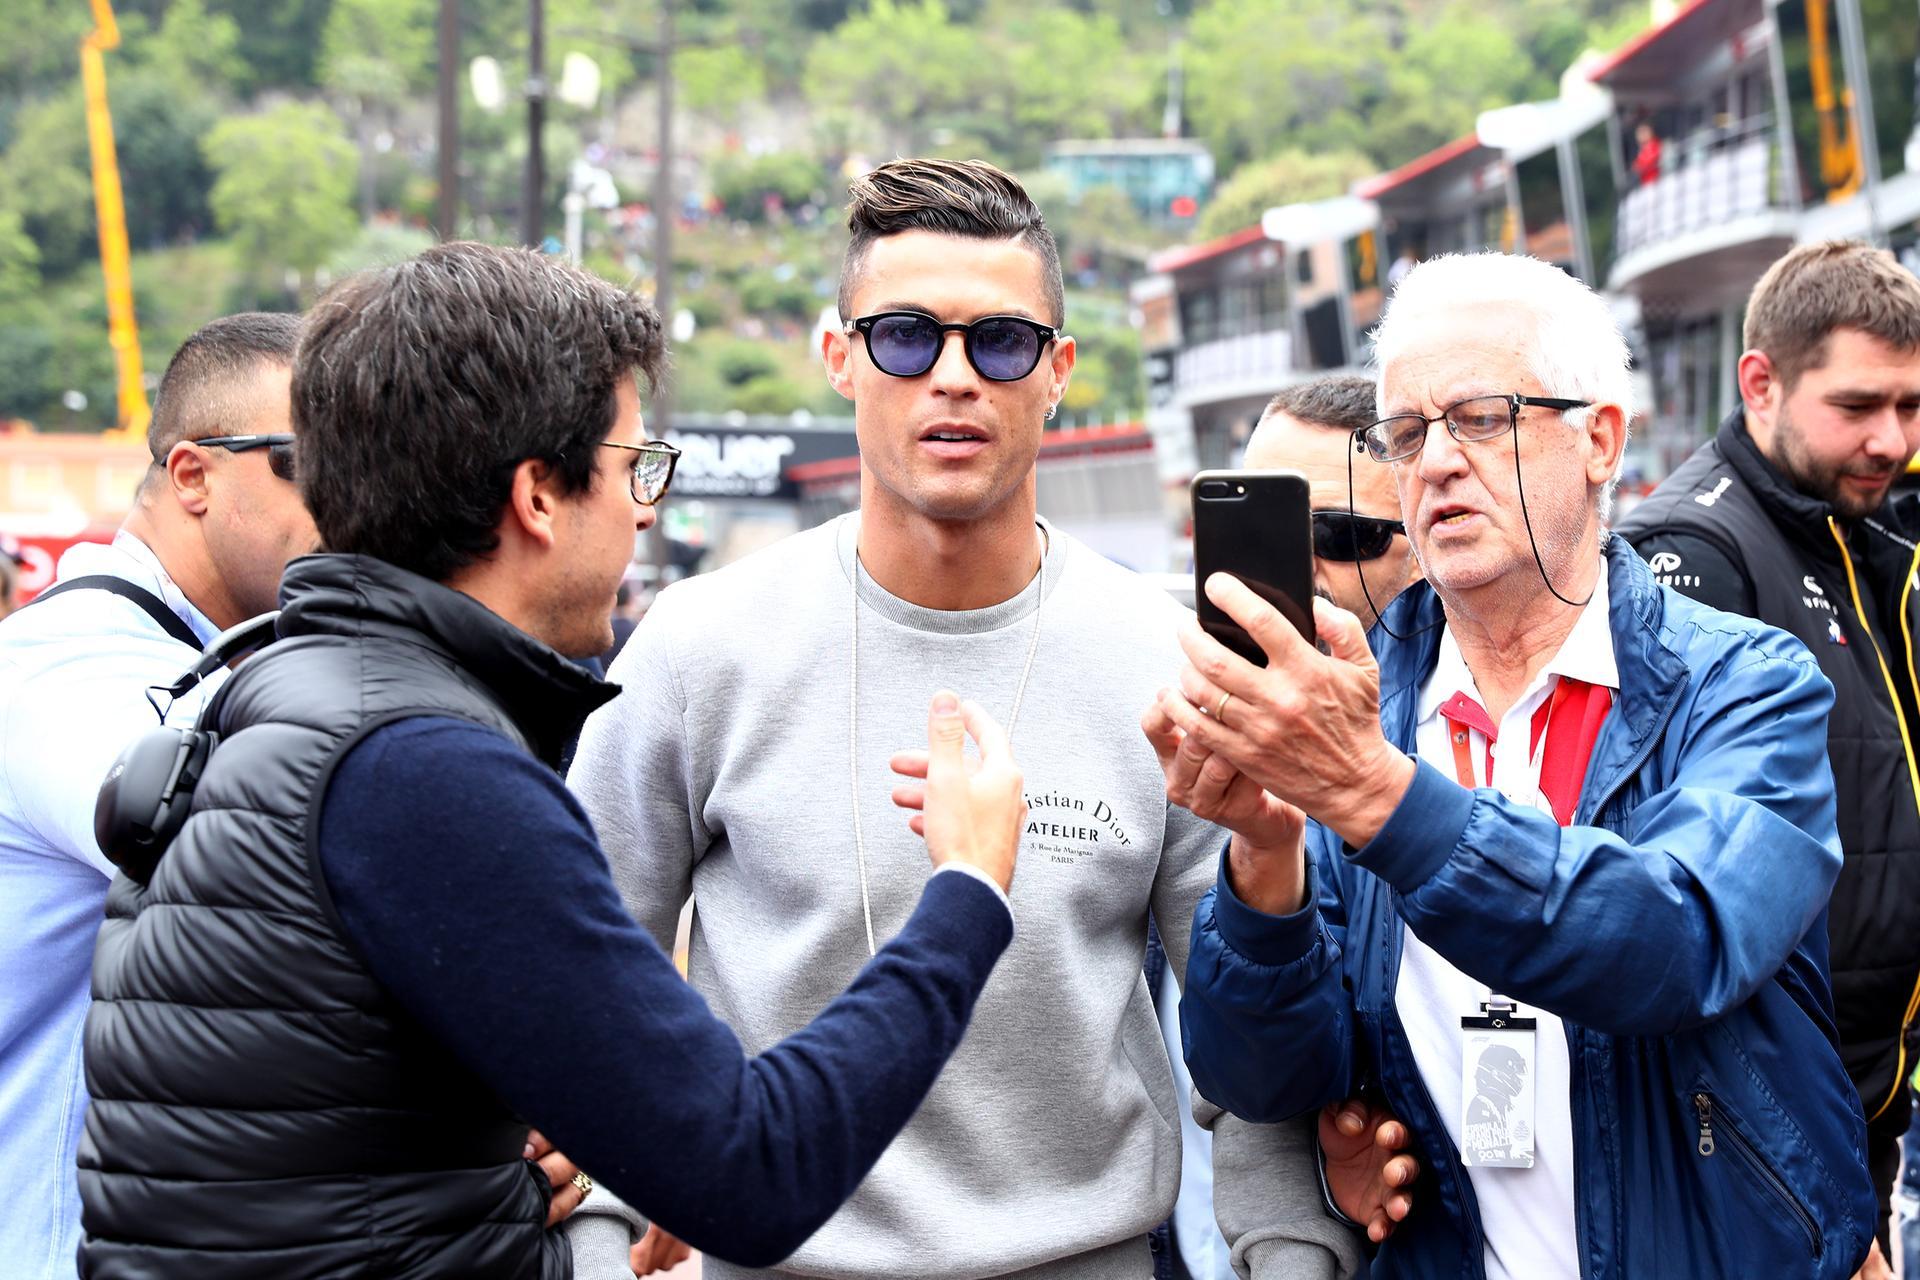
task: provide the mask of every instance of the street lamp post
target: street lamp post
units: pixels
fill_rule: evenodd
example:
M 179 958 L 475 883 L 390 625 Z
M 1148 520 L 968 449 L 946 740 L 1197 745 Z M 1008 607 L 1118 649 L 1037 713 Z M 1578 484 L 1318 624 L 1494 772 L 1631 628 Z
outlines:
M 437 233 L 442 241 L 453 239 L 457 232 L 459 197 L 458 161 L 459 135 L 458 119 L 459 87 L 458 83 L 460 0 L 440 0 L 439 15 L 438 117 L 439 131 L 437 165 L 438 172 Z
M 656 149 L 657 165 L 653 195 L 654 216 L 655 308 L 670 330 L 673 320 L 672 244 L 676 199 L 673 175 L 673 90 L 672 57 L 677 44 L 674 0 L 661 0 L 656 38 L 652 40 L 605 30 L 565 30 L 561 33 L 614 41 L 638 52 L 651 53 L 655 58 L 658 100 Z M 668 428 L 671 412 L 669 374 L 663 372 L 648 409 L 649 433 L 660 434 Z
M 548 87 L 545 70 L 544 0 L 530 0 L 529 31 L 529 76 L 526 86 L 529 131 L 523 203 L 522 239 L 530 247 L 538 248 L 544 241 L 544 146 L 543 142 L 545 103 Z
M 655 307 L 670 332 L 673 321 L 673 277 L 672 256 L 675 198 L 673 175 L 673 85 L 672 60 L 675 43 L 674 8 L 672 0 L 660 0 L 659 36 L 657 64 L 658 128 L 657 146 L 658 156 L 655 189 L 655 254 L 656 260 Z M 664 432 L 671 421 L 671 388 L 668 371 L 663 368 L 653 396 L 652 413 L 655 432 Z

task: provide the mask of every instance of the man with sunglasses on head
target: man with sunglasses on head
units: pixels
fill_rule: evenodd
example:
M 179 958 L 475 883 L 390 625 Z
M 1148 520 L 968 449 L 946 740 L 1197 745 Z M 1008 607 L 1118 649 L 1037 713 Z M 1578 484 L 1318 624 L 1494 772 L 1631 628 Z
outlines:
M 146 439 L 151 460 L 132 509 L 110 545 L 81 543 L 62 556 L 54 585 L 0 626 L 0 1166 L 12 1171 L 10 1193 L 0 1204 L 0 1251 L 10 1276 L 33 1280 L 73 1277 L 81 1221 L 74 1161 L 87 1102 L 79 1050 L 93 948 L 113 868 L 95 842 L 93 820 L 97 788 L 121 750 L 157 722 L 145 690 L 173 682 L 217 633 L 273 608 L 281 572 L 287 561 L 314 548 L 316 532 L 293 481 L 288 385 L 301 319 L 293 314 L 232 315 L 204 326 L 178 349 L 163 375 Z M 200 701 L 195 696 L 168 710 L 166 724 L 189 725 Z
M 1357 617 L 1370 629 L 1383 609 L 1422 575 L 1404 528 L 1390 471 L 1354 457 L 1354 437 L 1377 419 L 1375 384 L 1367 378 L 1345 375 L 1312 380 L 1287 388 L 1272 398 L 1247 446 L 1243 466 L 1254 469 L 1287 469 L 1302 472 L 1309 482 L 1314 544 L 1315 593 Z
M 1138 705 L 1169 658 L 1177 605 L 1037 516 L 1035 469 L 1044 423 L 1066 391 L 1074 360 L 1055 240 L 1023 188 L 981 161 L 900 160 L 854 182 L 838 308 L 845 323 L 822 340 L 828 381 L 853 404 L 862 465 L 861 510 L 662 593 L 612 667 L 624 694 L 588 721 L 569 781 L 595 820 L 629 908 L 664 945 L 693 899 L 689 976 L 751 1048 L 789 1034 L 903 925 L 914 899 L 911 837 L 890 813 L 887 753 L 936 686 L 967 687 L 1003 721 L 1029 772 L 1022 876 L 1011 892 L 1020 934 L 984 996 L 967 1039 L 919 1112 L 845 1209 L 769 1276 L 1148 1280 L 1160 1267 L 1147 1234 L 1169 1216 L 1180 1173 L 1175 1090 L 1142 969 L 1150 913 L 1162 922 L 1175 975 L 1185 972 L 1187 923 L 1208 881 L 1219 832 L 1168 804 L 1153 755 L 1133 731 Z M 1216 1143 L 1220 1217 L 1254 1276 L 1325 1276 L 1357 1259 L 1356 1237 L 1325 1211 L 1303 1129 L 1256 1130 L 1227 1118 Z M 709 1261 L 708 1280 L 748 1273 Z
M 1861 1114 L 1837 1048 L 1826 968 L 1825 903 L 1841 864 L 1824 733 L 1833 690 L 1804 646 L 1786 633 L 1705 607 L 1665 588 L 1604 520 L 1633 412 L 1629 351 L 1603 299 L 1573 277 L 1531 258 L 1475 253 L 1425 261 L 1400 284 L 1374 337 L 1382 418 L 1365 431 L 1366 464 L 1389 471 L 1426 577 L 1384 610 L 1370 640 L 1353 614 L 1316 601 L 1319 650 L 1240 582 L 1219 574 L 1202 587 L 1263 645 L 1269 664 L 1255 667 L 1190 625 L 1181 637 L 1189 660 L 1149 714 L 1176 795 L 1235 831 L 1214 891 L 1197 915 L 1185 1024 L 1189 1063 L 1199 1092 L 1250 1120 L 1284 1120 L 1367 1086 L 1407 1123 L 1429 1178 L 1373 1265 L 1376 1277 L 1631 1280 L 1646 1276 L 1847 1278 L 1867 1255 L 1875 1221 Z

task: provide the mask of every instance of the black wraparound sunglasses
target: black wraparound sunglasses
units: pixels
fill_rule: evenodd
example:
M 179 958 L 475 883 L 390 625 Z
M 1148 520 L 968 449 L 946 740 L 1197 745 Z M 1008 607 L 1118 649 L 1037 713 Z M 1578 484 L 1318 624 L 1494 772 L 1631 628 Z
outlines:
M 1316 510 L 1311 513 L 1314 554 L 1316 558 L 1338 562 L 1356 562 L 1377 559 L 1388 552 L 1394 537 L 1405 532 L 1402 521 L 1364 516 L 1342 510 Z
M 267 449 L 268 466 L 275 476 L 290 483 L 295 482 L 297 474 L 294 447 L 297 437 L 289 433 L 268 433 L 205 437 L 190 442 L 201 446 L 220 448 L 236 453 L 261 448 Z
M 881 372 L 901 379 L 924 375 L 937 363 L 948 332 L 961 331 L 968 363 L 984 378 L 1001 383 L 1022 380 L 1037 367 L 1046 346 L 1060 337 L 1060 329 L 1019 316 L 990 315 L 965 324 L 946 324 L 925 313 L 895 310 L 857 318 L 846 325 L 848 334 L 857 332 L 864 338 L 869 358 Z

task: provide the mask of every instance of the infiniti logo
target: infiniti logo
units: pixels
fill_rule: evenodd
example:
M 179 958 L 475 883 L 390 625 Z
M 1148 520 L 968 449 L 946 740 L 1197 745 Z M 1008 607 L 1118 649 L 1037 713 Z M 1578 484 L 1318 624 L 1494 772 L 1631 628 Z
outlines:
M 1656 574 L 1670 573 L 1679 568 L 1682 562 L 1678 554 L 1670 552 L 1658 552 L 1649 559 L 1649 567 Z

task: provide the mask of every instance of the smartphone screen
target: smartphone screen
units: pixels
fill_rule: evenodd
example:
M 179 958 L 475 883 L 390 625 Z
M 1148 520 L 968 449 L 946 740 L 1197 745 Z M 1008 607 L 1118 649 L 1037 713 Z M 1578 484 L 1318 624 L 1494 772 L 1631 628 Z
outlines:
M 1204 628 L 1225 646 L 1259 666 L 1268 664 L 1261 646 L 1207 598 L 1203 584 L 1217 571 L 1233 575 L 1285 617 L 1311 643 L 1317 641 L 1312 612 L 1313 586 L 1312 539 L 1310 494 L 1307 479 L 1296 471 L 1214 470 L 1197 473 L 1190 485 L 1193 515 L 1196 612 Z

